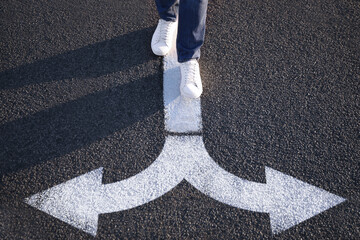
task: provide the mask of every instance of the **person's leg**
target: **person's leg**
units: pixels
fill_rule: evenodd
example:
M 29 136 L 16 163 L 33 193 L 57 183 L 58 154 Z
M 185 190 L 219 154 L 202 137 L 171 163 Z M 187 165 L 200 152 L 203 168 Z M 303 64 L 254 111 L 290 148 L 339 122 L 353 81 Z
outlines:
M 191 59 L 200 59 L 200 48 L 204 42 L 205 30 L 206 12 L 207 10 L 208 0 L 180 0 L 179 11 L 179 20 L 177 40 L 177 44 L 178 62 L 185 62 Z
M 200 48 L 204 42 L 206 14 L 207 8 L 208 0 L 180 0 L 179 13 L 178 17 L 179 21 L 177 40 L 177 48 L 178 60 L 180 63 L 180 68 L 181 78 L 180 91 L 182 96 L 190 98 L 199 98 L 203 91 L 198 60 L 200 57 Z
M 171 21 L 175 22 L 176 20 L 176 9 L 175 5 L 177 0 L 155 0 L 157 9 L 159 14 L 160 18 L 167 21 Z

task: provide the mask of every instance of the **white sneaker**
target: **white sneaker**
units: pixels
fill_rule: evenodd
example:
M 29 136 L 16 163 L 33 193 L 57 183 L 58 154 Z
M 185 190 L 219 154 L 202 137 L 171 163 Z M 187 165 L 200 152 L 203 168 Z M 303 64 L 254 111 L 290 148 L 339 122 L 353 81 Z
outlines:
M 160 19 L 157 26 L 155 31 L 152 37 L 151 46 L 152 50 L 154 54 L 160 56 L 164 56 L 169 53 L 170 50 L 172 46 L 173 41 L 174 33 L 177 27 L 177 22 L 168 21 L 161 19 Z
M 180 91 L 182 96 L 190 98 L 197 98 L 201 95 L 203 90 L 202 85 L 200 74 L 200 71 L 198 62 L 195 58 L 191 60 L 186 62 L 181 63 L 180 66 L 181 78 Z

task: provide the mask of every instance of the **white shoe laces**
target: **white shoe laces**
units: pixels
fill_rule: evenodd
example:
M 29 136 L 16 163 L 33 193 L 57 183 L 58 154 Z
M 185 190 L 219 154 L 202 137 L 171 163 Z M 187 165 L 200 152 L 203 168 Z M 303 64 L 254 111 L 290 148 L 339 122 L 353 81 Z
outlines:
M 170 34 L 170 30 L 173 23 L 173 22 L 170 21 L 160 20 L 160 39 L 165 41 L 167 44 L 171 37 Z
M 192 83 L 194 83 L 196 87 L 197 85 L 195 80 L 197 65 L 196 67 L 196 63 L 191 61 L 185 62 L 186 66 L 184 66 L 185 76 L 185 84 Z

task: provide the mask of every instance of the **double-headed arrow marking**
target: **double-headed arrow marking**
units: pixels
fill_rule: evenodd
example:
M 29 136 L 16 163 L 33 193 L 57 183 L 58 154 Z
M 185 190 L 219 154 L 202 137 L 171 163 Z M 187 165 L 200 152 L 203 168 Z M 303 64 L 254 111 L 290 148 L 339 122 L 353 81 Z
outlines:
M 219 201 L 238 208 L 270 214 L 270 220 L 273 233 L 277 233 L 295 225 L 323 211 L 344 201 L 344 199 L 321 189 L 303 182 L 270 168 L 266 168 L 266 184 L 253 182 L 242 179 L 224 170 L 212 160 L 205 149 L 201 136 L 169 136 L 166 140 L 163 150 L 157 159 L 147 169 L 136 175 L 125 180 L 109 184 L 102 184 L 102 168 L 97 169 L 32 196 L 26 200 L 27 203 L 63 221 L 96 236 L 99 214 L 121 211 L 136 207 L 158 198 L 172 189 L 184 179 L 206 195 Z
M 269 214 L 272 232 L 277 233 L 287 229 L 344 201 L 345 199 L 270 168 L 265 167 L 266 177 L 266 183 L 257 183 L 242 179 L 224 170 L 210 157 L 204 146 L 202 136 L 168 136 L 162 151 L 159 156 L 148 168 L 134 176 L 121 181 L 109 184 L 102 184 L 102 167 L 58 185 L 25 199 L 25 202 L 69 224 L 95 236 L 97 231 L 99 214 L 114 212 L 130 209 L 152 201 L 168 192 L 182 181 L 185 180 L 206 195 L 223 203 L 239 208 Z M 175 132 L 201 132 L 201 121 L 200 100 L 183 99 L 179 92 L 179 71 L 175 53 L 174 49 L 164 60 L 164 86 L 165 120 L 166 131 Z

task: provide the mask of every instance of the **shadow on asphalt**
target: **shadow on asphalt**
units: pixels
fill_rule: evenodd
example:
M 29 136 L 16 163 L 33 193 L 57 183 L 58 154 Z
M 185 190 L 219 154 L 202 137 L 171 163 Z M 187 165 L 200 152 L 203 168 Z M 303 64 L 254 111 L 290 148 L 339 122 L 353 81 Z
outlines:
M 90 45 L 52 57 L 4 71 L 0 73 L 0 90 L 22 87 L 27 85 L 73 78 L 95 78 L 103 75 L 125 70 L 137 65 L 139 65 L 149 60 L 146 53 L 148 49 L 144 47 L 144 38 L 149 39 L 155 29 L 151 27 L 119 36 L 119 37 Z
M 159 70 L 159 74 L 152 72 L 140 78 L 137 73 L 131 73 L 130 79 L 126 80 L 124 84 L 102 91 L 93 93 L 23 118 L 0 125 L 0 154 L 1 158 L 0 165 L 0 176 L 16 171 L 33 166 L 66 154 L 90 144 L 142 120 L 163 109 L 162 95 L 161 74 Z M 149 46 L 144 46 L 144 41 L 151 37 L 152 28 L 147 28 L 142 30 L 99 43 L 23 66 L 1 73 L 1 89 L 12 88 L 49 81 L 57 81 L 70 78 L 94 78 L 107 74 L 126 70 L 133 66 L 139 65 L 148 61 L 154 61 L 154 57 L 150 53 Z

